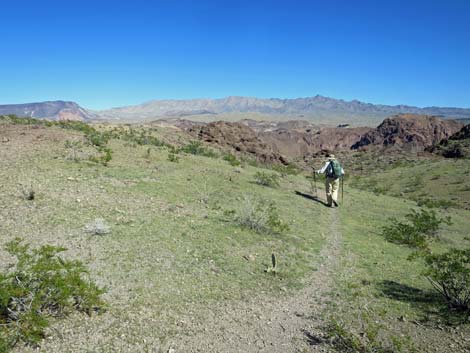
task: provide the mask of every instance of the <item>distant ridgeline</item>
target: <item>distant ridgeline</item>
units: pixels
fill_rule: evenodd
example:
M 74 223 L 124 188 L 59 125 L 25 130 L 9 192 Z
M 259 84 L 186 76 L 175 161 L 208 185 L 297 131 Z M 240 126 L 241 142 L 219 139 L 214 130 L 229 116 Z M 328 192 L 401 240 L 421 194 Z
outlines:
M 43 119 L 58 120 L 89 121 L 99 119 L 99 116 L 81 107 L 76 103 L 72 102 L 58 101 L 51 101 L 49 102 L 31 103 L 7 105 L 0 105 L 0 115 L 15 115 L 19 117 L 26 117 Z
M 236 121 L 253 117 L 257 120 L 305 120 L 335 126 L 339 124 L 348 124 L 356 126 L 375 126 L 387 117 L 400 114 L 432 115 L 446 119 L 463 119 L 470 120 L 470 109 L 460 108 L 430 107 L 421 108 L 407 105 L 399 105 L 395 106 L 365 103 L 357 100 L 347 101 L 318 95 L 313 97 L 286 99 L 273 98 L 265 99 L 253 97 L 229 97 L 218 99 L 160 100 L 154 100 L 138 105 L 122 107 L 98 111 L 90 111 L 73 102 L 59 101 L 6 105 L 0 105 L 0 115 L 12 114 L 23 116 L 54 120 L 78 120 L 82 121 L 105 120 L 125 122 L 133 122 L 171 118 L 176 119 L 185 117 L 189 120 L 210 121 L 222 120 L 229 121 Z

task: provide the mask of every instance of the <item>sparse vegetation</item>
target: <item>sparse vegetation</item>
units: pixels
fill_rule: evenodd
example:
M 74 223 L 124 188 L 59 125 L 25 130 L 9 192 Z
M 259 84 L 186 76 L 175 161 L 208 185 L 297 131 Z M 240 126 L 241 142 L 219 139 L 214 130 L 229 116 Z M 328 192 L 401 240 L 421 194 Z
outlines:
M 200 141 L 192 141 L 192 142 L 180 148 L 179 151 L 185 153 L 207 157 L 213 158 L 217 158 L 218 154 L 214 151 L 204 146 L 203 145 Z
M 90 234 L 93 235 L 105 235 L 110 233 L 111 231 L 111 227 L 107 224 L 105 220 L 101 218 L 97 218 L 92 222 L 88 223 L 85 227 L 85 231 Z
M 75 310 L 90 314 L 104 308 L 104 303 L 100 298 L 104 291 L 87 278 L 88 272 L 80 261 L 65 260 L 58 255 L 67 249 L 48 245 L 45 245 L 37 249 L 31 249 L 19 239 L 17 239 L 7 244 L 6 249 L 17 260 L 13 267 L 6 272 L 0 274 L 0 347 L 5 352 L 20 342 L 37 345 L 44 336 L 44 330 L 48 326 L 51 317 L 61 317 Z
M 83 144 L 81 141 L 75 140 L 66 140 L 65 143 L 65 148 L 69 150 L 70 152 L 68 156 L 67 155 L 67 159 L 77 162 L 81 160 L 80 153 L 81 153 L 83 148 Z
M 236 156 L 230 153 L 228 153 L 222 158 L 226 161 L 232 166 L 238 166 L 242 163 L 236 158 Z
M 368 318 L 364 313 L 361 320 L 360 332 L 356 333 L 346 327 L 343 323 L 333 320 L 326 326 L 325 330 L 328 338 L 331 342 L 331 344 L 338 352 L 345 353 L 399 353 L 404 352 L 413 353 L 418 352 L 409 337 L 391 336 L 384 336 L 382 333 L 388 329 Z
M 384 226 L 382 229 L 382 234 L 388 242 L 407 245 L 414 248 L 423 249 L 427 249 L 429 246 L 429 241 L 436 237 L 439 228 L 442 223 L 451 224 L 450 217 L 443 218 L 439 218 L 434 210 L 421 209 L 420 211 L 411 210 L 411 212 L 405 216 L 407 222 L 400 221 L 394 218 L 389 219 L 390 225 Z
M 298 175 L 301 171 L 297 166 L 291 163 L 290 164 L 284 165 L 278 164 L 274 164 L 271 169 L 281 174 L 282 177 L 284 177 L 288 175 Z
M 179 154 L 179 146 L 186 146 L 191 138 L 148 127 L 97 125 L 89 126 L 111 136 L 103 147 L 113 149 L 112 167 L 106 168 L 85 161 L 98 148 L 84 137 L 88 124 L 36 124 L 29 126 L 6 126 L 6 149 L 0 149 L 2 192 L 6 207 L 0 207 L 5 235 L 2 245 L 17 234 L 26 234 L 35 248 L 45 243 L 68 244 L 70 251 L 62 254 L 89 264 L 97 283 L 107 283 L 110 314 L 83 320 L 78 316 L 58 322 L 51 315 L 46 317 L 53 326 L 44 331 L 48 338 L 39 342 L 42 351 L 56 353 L 79 347 L 84 351 L 120 351 L 126 346 L 141 351 L 153 351 L 170 337 L 182 337 L 181 346 L 198 338 L 207 339 L 204 329 L 212 330 L 211 323 L 200 320 L 209 308 L 214 310 L 216 328 L 225 329 L 225 307 L 235 317 L 226 325 L 241 335 L 243 329 L 235 323 L 240 308 L 263 313 L 263 320 L 271 318 L 265 312 L 278 304 L 285 305 L 303 289 L 299 299 L 305 301 L 305 311 L 298 307 L 299 314 L 320 317 L 323 313 L 308 305 L 320 299 L 341 317 L 336 321 L 344 333 L 333 330 L 329 339 L 318 338 L 320 346 L 343 341 L 363 352 L 389 349 L 408 352 L 408 336 L 414 338 L 418 351 L 428 352 L 427 347 L 445 350 L 452 344 L 462 351 L 466 349 L 462 336 L 468 333 L 468 316 L 453 328 L 445 313 L 454 318 L 467 309 L 432 288 L 430 268 L 444 271 L 446 264 L 427 265 L 424 254 L 446 254 L 450 248 L 468 248 L 468 213 L 463 206 L 468 198 L 467 182 L 470 172 L 463 160 L 396 160 L 376 154 L 356 153 L 357 166 L 373 164 L 373 173 L 366 169 L 360 181 L 366 192 L 350 188 L 351 182 L 345 183 L 345 204 L 333 212 L 306 195 L 310 180 L 253 160 L 247 166 L 246 157 L 237 153 L 236 158 L 243 162 L 243 168 L 233 168 L 229 159 L 201 158 L 204 154 Z M 452 210 L 434 210 L 436 220 L 451 213 L 453 224 L 440 223 L 436 232 L 431 226 L 425 239 L 428 246 L 412 263 L 406 261 L 417 247 L 398 246 L 375 234 L 384 226 L 392 226 L 389 217 L 414 228 L 416 219 L 428 226 L 433 224 L 433 216 L 407 218 L 406 212 L 427 199 L 437 202 L 440 208 L 445 208 L 444 202 L 455 202 Z M 112 236 L 84 236 L 85 227 L 99 215 L 112 225 Z M 34 185 L 38 195 L 34 202 L 25 202 L 18 198 L 17 176 Z M 258 172 L 285 178 L 280 188 L 255 187 L 253 177 Z M 320 250 L 331 237 L 335 227 L 341 230 L 338 257 Z M 67 141 L 82 141 L 84 155 L 77 148 L 79 163 L 69 163 L 62 156 L 73 155 L 72 147 L 65 148 Z M 416 190 L 401 194 L 413 175 L 423 176 Z M 185 323 L 189 318 L 200 336 L 188 337 Z M 456 276 L 445 275 L 454 284 L 466 277 L 455 272 Z M 308 350 L 307 343 L 299 337 L 295 348 Z M 304 290 L 313 291 L 316 296 L 305 300 Z M 323 184 L 317 179 L 318 195 L 322 199 Z M 34 347 L 15 347 L 20 352 L 31 352 Z M 340 262 L 334 268 L 327 262 L 334 258 Z M 32 149 L 27 143 L 41 135 Z M 249 195 L 251 200 L 249 208 L 242 195 Z M 9 259 L 9 255 L 1 251 L 0 259 Z M 239 299 L 254 298 L 249 304 Z M 171 154 L 180 164 L 172 164 Z M 164 140 L 175 144 L 159 145 Z M 269 209 L 275 210 L 270 221 Z M 258 299 L 268 297 L 269 303 Z
M 167 157 L 168 161 L 175 163 L 178 163 L 180 159 L 177 154 L 176 154 L 173 152 L 169 152 Z
M 283 233 L 289 230 L 289 226 L 285 222 L 281 220 L 277 209 L 274 203 L 263 199 L 255 200 L 249 197 L 245 197 L 237 211 L 229 211 L 228 215 L 233 214 L 235 222 L 239 225 L 259 233 L 263 233 L 276 234 Z
M 36 196 L 36 192 L 31 184 L 28 185 L 22 184 L 19 185 L 21 196 L 24 200 L 30 201 L 34 200 Z
M 270 173 L 262 171 L 257 171 L 254 177 L 255 181 L 256 184 L 273 188 L 279 187 L 280 186 L 279 181 L 279 176 L 278 174 Z
M 438 293 L 440 293 L 449 304 L 452 307 L 462 310 L 470 311 L 470 249 L 461 250 L 457 249 L 453 249 L 441 254 L 424 254 L 426 269 L 424 273 Z

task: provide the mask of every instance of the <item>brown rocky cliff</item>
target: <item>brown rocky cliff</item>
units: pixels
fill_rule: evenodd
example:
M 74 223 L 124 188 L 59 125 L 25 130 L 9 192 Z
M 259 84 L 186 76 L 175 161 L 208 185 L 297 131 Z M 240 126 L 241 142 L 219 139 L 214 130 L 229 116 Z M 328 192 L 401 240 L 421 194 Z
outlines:
M 385 119 L 377 128 L 365 134 L 353 147 L 353 149 L 378 147 L 381 148 L 393 147 L 402 149 L 411 152 L 419 152 L 429 147 L 437 144 L 442 140 L 448 138 L 462 128 L 463 124 L 452 120 L 443 120 L 437 117 L 433 116 L 402 114 Z
M 248 155 L 255 159 L 264 163 L 278 163 L 287 164 L 287 159 L 279 153 L 274 151 L 273 147 L 260 139 L 255 131 L 249 127 L 241 123 L 235 123 L 219 121 L 200 126 L 195 126 L 187 130 L 190 134 L 205 142 L 215 144 L 223 148 L 238 152 L 243 155 Z
M 299 130 L 280 129 L 273 131 L 263 132 L 259 135 L 262 140 L 273 146 L 276 151 L 290 158 L 295 158 L 302 157 L 308 154 L 324 150 L 338 151 L 339 150 L 350 150 L 352 145 L 361 139 L 361 137 L 372 129 L 365 127 L 363 128 L 324 128 L 313 130 L 308 129 L 303 131 Z

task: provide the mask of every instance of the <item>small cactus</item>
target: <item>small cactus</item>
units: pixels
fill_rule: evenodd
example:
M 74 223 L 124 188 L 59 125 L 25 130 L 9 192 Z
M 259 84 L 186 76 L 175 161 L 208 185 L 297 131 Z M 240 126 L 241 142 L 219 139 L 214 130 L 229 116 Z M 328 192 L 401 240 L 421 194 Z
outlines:
M 279 271 L 277 271 L 277 265 L 276 256 L 273 252 L 271 255 L 271 257 L 272 267 L 267 268 L 265 271 L 266 273 L 270 273 L 275 274 Z

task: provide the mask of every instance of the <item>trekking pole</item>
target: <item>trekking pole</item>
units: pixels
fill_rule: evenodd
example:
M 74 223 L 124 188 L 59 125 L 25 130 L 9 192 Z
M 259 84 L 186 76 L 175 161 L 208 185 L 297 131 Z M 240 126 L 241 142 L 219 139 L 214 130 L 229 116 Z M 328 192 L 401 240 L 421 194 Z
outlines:
M 317 196 L 317 192 L 316 177 L 316 172 L 314 168 L 313 170 L 313 174 L 314 184 L 314 188 L 315 196 Z
M 344 176 L 341 176 L 341 203 L 344 204 Z

